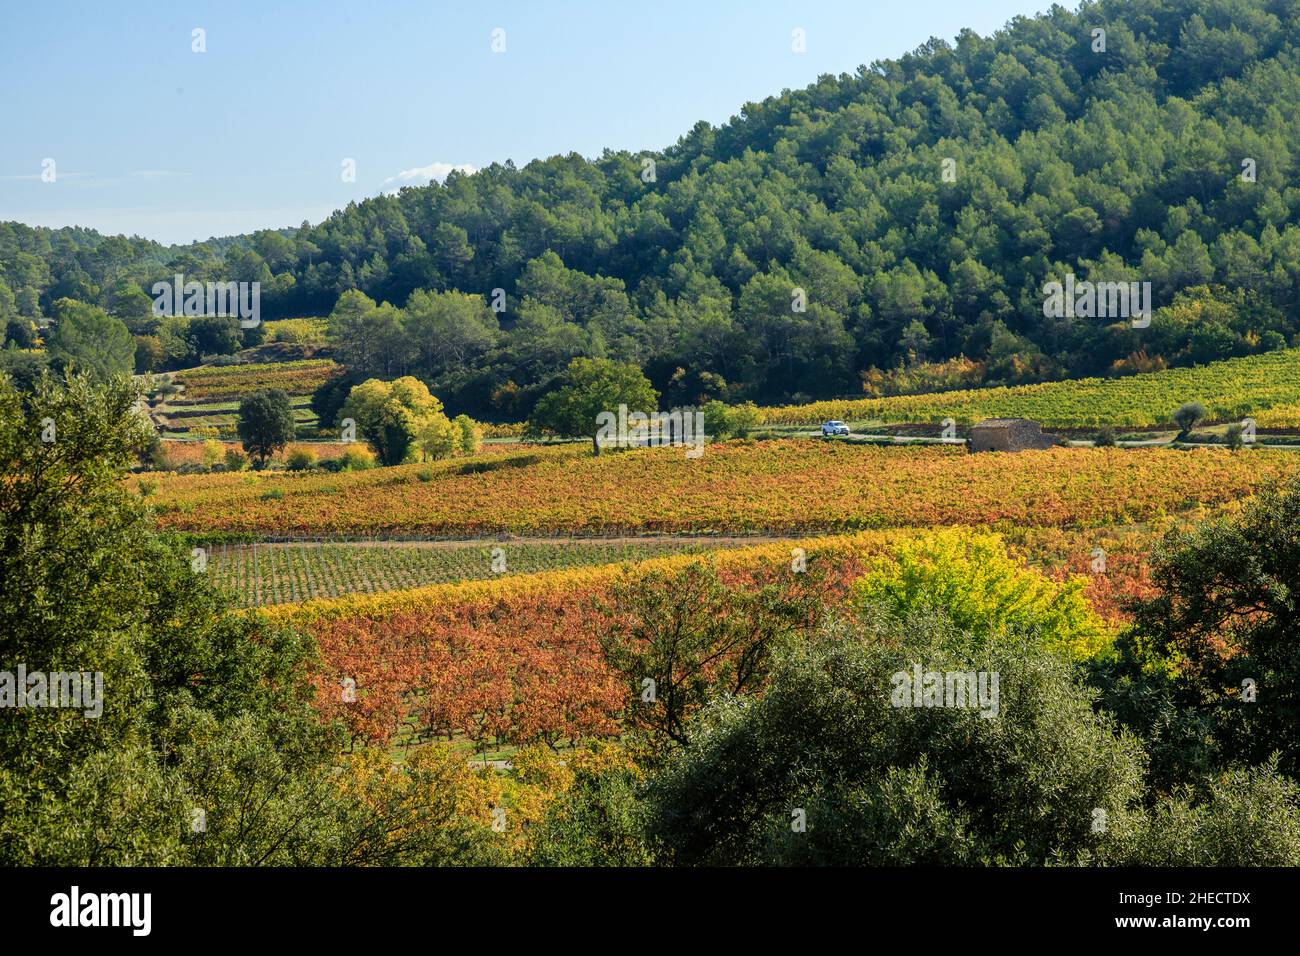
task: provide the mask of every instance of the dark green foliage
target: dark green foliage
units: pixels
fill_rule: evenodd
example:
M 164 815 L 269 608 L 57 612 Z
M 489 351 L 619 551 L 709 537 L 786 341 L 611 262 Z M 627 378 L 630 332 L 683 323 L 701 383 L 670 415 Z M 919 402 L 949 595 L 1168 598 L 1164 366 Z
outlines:
M 311 407 L 323 429 L 336 428 L 338 412 L 346 401 L 353 387 L 366 379 L 366 375 L 356 372 L 337 375 L 328 379 L 313 392 L 311 399 Z
M 424 762 L 397 770 L 399 784 L 339 761 L 341 738 L 312 708 L 315 647 L 303 634 L 231 613 L 224 597 L 209 584 L 198 553 L 152 531 L 142 499 L 121 473 L 148 441 L 148 429 L 133 410 L 137 395 L 124 378 L 97 385 L 82 376 L 63 383 L 47 377 L 25 395 L 0 376 L 0 659 L 5 670 L 101 672 L 103 679 L 102 713 L 95 717 L 73 708 L 5 709 L 0 735 L 0 866 L 449 864 L 501 862 L 500 842 L 443 796 L 464 764 Z M 393 769 L 381 754 L 371 768 Z
M 1188 438 L 1193 429 L 1205 419 L 1207 413 L 1204 405 L 1196 401 L 1191 401 L 1183 404 L 1176 410 L 1173 416 L 1174 422 L 1181 428 L 1177 440 L 1184 440 Z
M 270 456 L 295 438 L 295 426 L 291 402 L 287 394 L 277 388 L 249 394 L 241 400 L 238 413 L 237 430 L 244 448 L 255 460 L 258 465 L 263 465 Z
M 30 320 L 13 316 L 6 322 L 3 339 L 3 344 L 12 343 L 19 349 L 27 349 L 32 348 L 35 342 L 35 337 Z
M 417 439 L 414 421 L 409 411 L 393 404 L 386 404 L 379 409 L 375 420 L 366 426 L 367 439 L 381 465 L 386 466 L 402 464 Z
M 559 386 L 544 396 L 535 407 L 529 421 L 531 430 L 567 437 L 592 437 L 594 452 L 599 455 L 601 448 L 598 419 L 603 415 L 619 416 L 621 404 L 629 413 L 652 414 L 658 410 L 658 395 L 637 367 L 601 359 L 587 359 L 577 358 L 570 363 Z
M 1143 756 L 1137 742 L 1092 709 L 1089 693 L 1076 683 L 1067 664 L 1029 641 L 1007 640 L 981 649 L 940 621 L 912 620 L 907 626 L 862 624 L 833 629 L 817 641 L 797 646 L 778 667 L 761 698 L 721 699 L 700 717 L 689 745 L 649 784 L 652 837 L 675 862 L 713 864 L 780 862 L 852 863 L 961 862 L 1039 863 L 1086 858 L 1101 842 L 1092 830 L 1093 810 L 1100 808 L 1119 826 L 1141 794 Z M 998 716 L 990 719 L 973 709 L 892 707 L 892 676 L 919 663 L 926 670 L 997 671 L 1000 691 Z M 793 814 L 801 808 L 806 814 L 807 832 L 793 832 Z
M 1300 663 L 1295 636 L 1300 625 L 1300 481 L 1295 480 L 1268 489 L 1250 502 L 1240 517 L 1206 522 L 1191 533 L 1171 536 L 1155 556 L 1151 578 L 1160 593 L 1136 606 L 1133 632 L 1125 644 L 1130 661 L 1129 681 L 1143 680 L 1167 699 L 1165 714 L 1184 713 L 1213 736 L 1212 755 L 1217 761 L 1259 764 L 1278 752 L 1282 770 L 1294 776 L 1300 769 Z M 1163 661 L 1177 665 L 1176 676 L 1158 679 L 1151 675 Z
M 1215 777 L 1201 793 L 1185 787 L 1135 825 L 1117 834 L 1115 840 L 1106 845 L 1098 861 L 1109 865 L 1169 867 L 1210 866 L 1300 866 L 1300 785 L 1278 773 L 1273 765 L 1266 765 L 1250 771 L 1234 770 Z
M 121 321 L 90 305 L 64 298 L 54 304 L 54 328 L 46 337 L 47 350 L 58 368 L 85 372 L 102 381 L 118 374 L 130 373 L 134 370 L 135 341 L 128 329 Z
M 655 863 L 654 854 L 646 840 L 646 806 L 640 798 L 641 786 L 636 776 L 629 771 L 615 770 L 597 774 L 579 774 L 572 789 L 558 799 L 540 825 L 528 864 L 545 866 L 637 866 Z
M 240 348 L 241 342 L 239 320 L 232 316 L 197 317 L 189 322 L 188 335 L 194 354 L 200 357 L 232 354 Z

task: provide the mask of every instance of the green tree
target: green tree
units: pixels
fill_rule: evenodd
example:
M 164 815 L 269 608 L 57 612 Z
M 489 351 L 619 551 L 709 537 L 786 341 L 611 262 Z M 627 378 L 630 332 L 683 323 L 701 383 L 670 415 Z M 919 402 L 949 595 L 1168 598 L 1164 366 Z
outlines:
M 456 417 L 451 421 L 457 432 L 457 449 L 461 454 L 470 455 L 477 454 L 481 448 L 483 435 L 481 427 L 468 416 L 463 414 Z
M 1186 440 L 1190 435 L 1193 429 L 1205 419 L 1207 413 L 1204 405 L 1196 401 L 1190 401 L 1181 405 L 1175 412 L 1173 418 L 1180 430 L 1176 440 Z
M 153 314 L 153 301 L 137 283 L 124 280 L 115 285 L 110 296 L 110 309 L 113 315 L 118 316 L 135 334 L 146 334 L 152 331 L 157 322 Z
M 54 303 L 54 328 L 46 337 L 47 350 L 60 366 L 84 371 L 104 381 L 116 374 L 128 374 L 134 369 L 135 341 L 124 323 L 94 306 L 63 297 Z
M 604 414 L 618 417 L 620 406 L 626 406 L 628 411 L 650 415 L 658 409 L 658 393 L 637 367 L 601 359 L 576 358 L 569 365 L 561 386 L 545 395 L 535 407 L 529 423 L 535 430 L 570 437 L 591 435 L 595 454 L 600 455 L 601 444 L 598 433 L 598 418 Z
M 900 622 L 867 614 L 861 621 L 833 625 L 814 641 L 795 642 L 779 660 L 761 697 L 719 699 L 696 718 L 687 745 L 647 782 L 651 839 L 674 863 L 713 865 L 778 864 L 895 865 L 911 863 L 1026 865 L 1089 860 L 1104 843 L 1131 828 L 1142 789 L 1143 754 L 1135 739 L 1093 708 L 1091 697 L 1062 658 L 1027 640 L 979 645 L 938 616 L 919 616 Z M 910 680 L 918 664 L 924 672 L 985 674 L 986 706 L 907 706 L 911 694 L 898 694 L 900 675 Z M 1107 813 L 1108 833 L 1091 832 L 1097 809 Z M 997 675 L 996 715 L 991 709 L 992 675 Z
M 605 658 L 626 684 L 629 696 L 627 723 L 645 732 L 656 749 L 687 743 L 689 718 L 714 695 L 750 693 L 762 687 L 778 648 L 816 618 L 816 601 L 821 575 L 811 572 L 789 576 L 791 580 L 735 589 L 725 586 L 714 568 L 698 562 L 677 573 L 652 572 L 647 577 L 619 583 L 612 591 L 608 607 L 611 624 L 600 637 Z
M 1171 535 L 1155 555 L 1151 577 L 1158 594 L 1135 606 L 1133 632 L 1124 642 L 1134 660 L 1133 667 L 1170 675 L 1169 693 L 1174 705 L 1213 727 L 1217 753 L 1248 763 L 1263 763 L 1274 753 L 1280 754 L 1282 771 L 1294 775 L 1300 768 L 1300 662 L 1294 652 L 1294 634 L 1300 618 L 1300 482 L 1294 479 L 1267 489 L 1251 500 L 1240 516 L 1209 521 L 1190 532 Z
M 372 378 L 353 387 L 339 414 L 340 419 L 352 418 L 383 465 L 397 465 L 416 453 L 427 458 L 440 459 L 457 451 L 460 434 L 446 415 L 441 402 L 416 378 L 407 376 L 388 382 Z
M 239 320 L 232 316 L 212 316 L 192 319 L 188 326 L 188 335 L 192 354 L 200 357 L 214 355 L 231 355 L 240 348 L 241 338 Z
M 292 405 L 287 394 L 278 388 L 251 393 L 242 399 L 238 408 L 237 431 L 244 448 L 262 467 L 274 453 L 283 448 L 295 438 L 295 425 Z
M 1019 634 L 1031 636 L 1050 648 L 1078 658 L 1090 657 L 1109 644 L 1111 635 L 1084 595 L 1085 581 L 1078 577 L 1062 582 L 1055 581 L 1013 559 L 999 536 L 946 528 L 900 544 L 887 556 L 877 559 L 867 573 L 853 585 L 852 600 L 860 605 L 883 608 L 900 621 L 927 610 L 939 610 L 964 630 L 981 640 L 996 640 Z
M 749 402 L 734 406 L 729 406 L 717 400 L 706 403 L 703 409 L 705 433 L 712 439 L 723 440 L 730 438 L 745 438 L 762 423 L 762 413 L 754 403 Z

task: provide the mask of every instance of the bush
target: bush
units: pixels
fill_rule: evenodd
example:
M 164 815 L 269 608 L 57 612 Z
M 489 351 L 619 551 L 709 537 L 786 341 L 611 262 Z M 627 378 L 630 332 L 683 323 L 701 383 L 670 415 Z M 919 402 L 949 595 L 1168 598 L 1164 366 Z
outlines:
M 1133 631 L 1119 644 L 1134 681 L 1149 671 L 1168 675 L 1172 703 L 1202 724 L 1201 734 L 1212 733 L 1220 751 L 1239 761 L 1262 764 L 1277 752 L 1282 770 L 1293 775 L 1300 769 L 1300 655 L 1296 654 L 1295 626 L 1300 617 L 1300 479 L 1291 479 L 1257 493 L 1239 515 L 1203 523 L 1190 533 L 1172 533 L 1154 553 L 1150 579 L 1158 593 L 1134 606 Z
M 373 453 L 363 446 L 352 446 L 347 448 L 337 460 L 339 471 L 367 470 L 375 467 L 376 459 Z
M 233 448 L 229 448 L 225 450 L 224 459 L 224 463 L 227 471 L 241 471 L 247 468 L 248 464 L 248 456 L 238 449 Z
M 1180 427 L 1180 434 L 1176 437 L 1180 440 L 1186 439 L 1197 425 L 1204 421 L 1207 413 L 1205 408 L 1200 402 L 1191 401 L 1183 404 L 1174 413 L 1174 422 Z
M 457 416 L 452 420 L 452 424 L 457 431 L 457 440 L 458 450 L 461 454 L 470 455 L 476 454 L 481 448 L 483 435 L 482 428 L 467 415 L 462 414 Z
M 1225 432 L 1225 442 L 1228 448 L 1232 450 L 1240 450 L 1244 445 L 1244 438 L 1245 428 L 1242 423 L 1232 423 L 1227 428 Z
M 729 438 L 745 438 L 762 423 L 762 413 L 754 403 L 750 402 L 735 406 L 728 406 L 723 402 L 715 400 L 708 403 L 703 407 L 705 433 L 711 439 L 720 441 Z
M 154 432 L 148 437 L 145 447 L 139 452 L 138 459 L 141 465 L 148 470 L 163 471 L 173 470 L 175 466 L 167 452 L 167 444 Z
M 309 469 L 315 466 L 317 459 L 315 452 L 309 448 L 299 445 L 290 450 L 286 458 L 286 468 L 291 471 L 300 471 Z
M 202 447 L 202 460 L 204 465 L 210 468 L 214 465 L 223 461 L 226 450 L 225 446 L 221 442 L 210 439 L 203 442 Z
M 980 644 L 937 615 L 915 615 L 904 623 L 872 611 L 856 622 L 833 625 L 813 641 L 791 645 L 761 697 L 718 699 L 692 722 L 690 742 L 647 782 L 650 839 L 675 863 L 717 865 L 800 863 L 870 865 L 933 862 L 1023 865 L 1087 861 L 1113 836 L 1126 831 L 1142 793 L 1143 754 L 1135 739 L 1093 708 L 1091 692 L 1078 684 L 1067 661 L 1027 639 Z M 998 678 L 993 717 L 988 708 L 891 705 L 891 689 L 919 666 L 927 672 L 975 672 Z M 1094 810 L 1103 810 L 1111 826 L 1108 834 L 1093 833 Z M 796 810 L 805 811 L 806 831 L 791 828 Z
M 536 828 L 527 864 L 547 866 L 644 866 L 654 863 L 654 854 L 646 839 L 646 805 L 639 799 L 641 776 L 625 751 L 613 744 L 590 744 L 587 749 L 577 750 L 570 759 L 574 779 L 569 788 L 554 801 Z
M 1220 866 L 1251 867 L 1267 866 L 1288 867 L 1300 866 L 1300 786 L 1278 773 L 1275 763 L 1249 770 L 1236 769 L 1215 777 L 1204 794 L 1185 788 L 1161 801 L 1136 829 L 1122 831 L 1100 856 L 1109 865 L 1163 867 Z
M 1116 446 L 1116 433 L 1114 427 L 1106 426 L 1098 430 L 1094 437 L 1094 447 L 1112 447 Z

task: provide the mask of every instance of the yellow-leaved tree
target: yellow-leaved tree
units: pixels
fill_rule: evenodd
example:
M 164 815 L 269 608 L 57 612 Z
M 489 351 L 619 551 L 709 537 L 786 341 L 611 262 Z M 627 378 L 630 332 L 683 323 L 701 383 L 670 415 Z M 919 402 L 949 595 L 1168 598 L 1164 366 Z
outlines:
M 418 459 L 441 459 L 464 450 L 463 428 L 453 423 L 445 413 L 441 401 L 430 393 L 425 384 L 411 375 L 388 382 L 378 379 L 371 379 L 354 386 L 340 413 L 340 419 L 351 418 L 382 464 L 391 465 Z
M 958 627 L 983 640 L 994 640 L 1010 632 L 1036 634 L 1045 646 L 1078 659 L 1091 657 L 1110 644 L 1114 634 L 1087 601 L 1082 577 L 1057 581 L 1020 563 L 1009 554 L 1001 536 L 962 529 L 942 529 L 901 544 L 892 556 L 877 558 L 871 570 L 854 584 L 851 602 L 857 606 L 877 605 L 900 619 L 927 608 L 945 613 Z

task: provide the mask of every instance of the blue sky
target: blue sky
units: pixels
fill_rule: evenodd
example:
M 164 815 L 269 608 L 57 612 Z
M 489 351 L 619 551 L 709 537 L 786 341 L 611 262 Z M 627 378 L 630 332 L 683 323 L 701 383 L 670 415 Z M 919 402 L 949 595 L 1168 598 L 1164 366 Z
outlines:
M 932 35 L 950 39 L 965 25 L 986 36 L 1017 14 L 1031 15 L 1046 6 L 1045 0 L 914 0 L 905 4 L 860 0 L 773 0 L 450 2 L 332 2 L 145 0 L 66 2 L 7 4 L 0 39 L 0 219 L 52 226 L 79 225 L 173 243 L 321 220 L 337 207 L 462 165 L 476 168 L 511 158 L 520 166 L 532 159 L 572 151 L 593 157 L 604 149 L 659 149 L 672 143 L 701 118 L 717 125 L 733 117 L 745 103 L 914 49 Z M 804 30 L 807 52 L 792 52 L 793 30 Z M 206 53 L 192 52 L 194 29 L 205 31 Z M 342 162 L 355 160 L 356 182 L 343 182 Z M 505 52 L 491 50 L 495 29 L 504 30 Z M 54 182 L 41 180 L 44 160 L 54 159 Z

